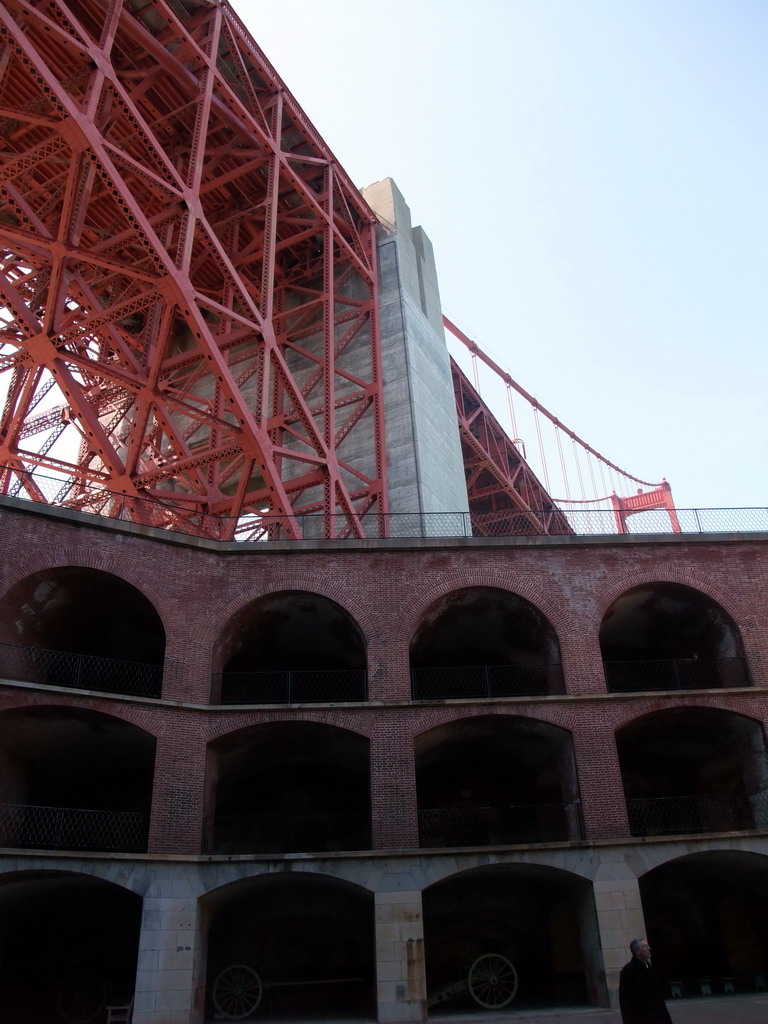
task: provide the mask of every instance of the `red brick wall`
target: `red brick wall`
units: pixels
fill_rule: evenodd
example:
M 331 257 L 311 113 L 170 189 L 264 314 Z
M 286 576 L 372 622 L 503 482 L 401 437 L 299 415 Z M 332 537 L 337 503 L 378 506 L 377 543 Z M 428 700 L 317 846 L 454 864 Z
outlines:
M 156 852 L 198 852 L 205 813 L 206 744 L 228 732 L 261 722 L 298 719 L 325 722 L 361 733 L 370 739 L 374 835 L 377 848 L 411 847 L 417 843 L 413 741 L 417 734 L 447 721 L 477 715 L 526 715 L 566 728 L 572 733 L 588 837 L 626 834 L 627 825 L 614 739 L 615 730 L 640 715 L 679 705 L 713 706 L 766 721 L 768 654 L 768 537 L 644 540 L 631 537 L 602 541 L 527 538 L 505 542 L 429 543 L 388 547 L 376 542 L 334 549 L 297 545 L 279 551 L 262 544 L 232 551 L 150 538 L 110 527 L 100 528 L 43 514 L 1 507 L 0 615 L 6 636 L 13 626 L 3 597 L 15 583 L 36 572 L 64 565 L 109 571 L 134 585 L 153 603 L 165 626 L 167 664 L 162 703 L 45 692 L 0 684 L 0 708 L 49 705 L 86 707 L 126 719 L 158 738 L 150 848 Z M 282 590 L 306 590 L 333 599 L 353 616 L 367 640 L 369 658 L 369 704 L 357 706 L 270 710 L 208 710 L 211 671 L 217 669 L 216 641 L 235 612 L 260 595 Z M 410 705 L 408 646 L 422 615 L 441 595 L 466 586 L 495 586 L 517 593 L 545 612 L 559 639 L 568 696 L 443 705 Z M 617 596 L 642 582 L 680 582 L 706 593 L 724 607 L 740 629 L 755 686 L 750 692 L 664 693 L 650 698 L 606 694 L 597 634 L 603 614 Z

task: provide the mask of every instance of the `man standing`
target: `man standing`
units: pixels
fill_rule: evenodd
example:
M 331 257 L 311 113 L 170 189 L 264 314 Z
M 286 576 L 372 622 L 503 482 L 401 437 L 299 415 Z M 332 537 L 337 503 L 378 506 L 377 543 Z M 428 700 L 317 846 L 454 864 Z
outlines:
M 623 1024 L 672 1024 L 665 1002 L 661 984 L 651 963 L 651 949 L 645 938 L 637 938 L 630 943 L 632 958 L 620 972 L 619 1001 Z

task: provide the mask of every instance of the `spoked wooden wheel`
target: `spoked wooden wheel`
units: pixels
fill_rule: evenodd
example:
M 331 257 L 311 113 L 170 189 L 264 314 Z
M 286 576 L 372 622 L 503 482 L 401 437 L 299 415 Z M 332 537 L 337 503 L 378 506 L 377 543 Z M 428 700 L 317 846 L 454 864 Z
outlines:
M 258 973 L 248 965 L 234 964 L 223 969 L 215 979 L 212 991 L 213 1002 L 216 1010 L 222 1017 L 232 1020 L 244 1019 L 254 1013 L 259 1006 L 262 996 L 262 984 Z
M 69 1024 L 88 1024 L 101 1014 L 106 1004 L 106 985 L 100 974 L 90 969 L 81 969 L 73 972 L 65 977 L 59 986 L 57 993 L 57 1006 L 60 1016 Z
M 499 954 L 486 954 L 476 959 L 469 970 L 467 984 L 472 997 L 480 1006 L 490 1009 L 499 1009 L 508 1005 L 514 998 L 517 991 L 518 981 L 516 969 L 510 960 Z

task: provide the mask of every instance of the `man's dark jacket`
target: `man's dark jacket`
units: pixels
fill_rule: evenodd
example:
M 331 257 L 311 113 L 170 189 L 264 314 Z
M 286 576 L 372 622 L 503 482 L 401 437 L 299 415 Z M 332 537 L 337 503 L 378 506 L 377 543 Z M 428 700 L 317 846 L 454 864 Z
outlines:
M 671 1018 L 666 1007 L 662 987 L 653 967 L 633 956 L 632 960 L 620 972 L 619 999 L 623 1024 L 672 1024 Z

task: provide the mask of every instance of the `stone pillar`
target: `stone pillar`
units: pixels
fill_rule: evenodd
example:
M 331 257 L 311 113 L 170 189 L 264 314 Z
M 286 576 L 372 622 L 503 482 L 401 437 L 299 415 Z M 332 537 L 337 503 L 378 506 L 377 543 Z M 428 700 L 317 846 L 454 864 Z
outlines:
M 743 739 L 741 743 L 740 757 L 745 787 L 751 807 L 755 829 L 765 829 L 768 825 L 768 760 L 763 727 L 756 724 Z
M 167 879 L 162 881 L 157 880 L 144 900 L 132 1024 L 202 1024 L 204 1012 L 204 965 L 202 933 L 198 900 L 187 882 Z M 185 890 L 188 894 L 177 896 L 169 893 Z
M 596 907 L 594 890 L 591 884 L 586 883 L 579 891 L 577 898 L 577 911 L 582 959 L 587 991 L 587 998 L 590 1005 L 609 1006 L 609 1000 L 599 924 Z
M 646 936 L 638 879 L 626 862 L 622 848 L 604 848 L 600 853 L 600 864 L 593 883 L 600 945 L 605 974 L 603 992 L 607 991 L 609 1005 L 618 1006 L 618 987 L 620 970 L 630 959 L 628 944 L 633 938 Z
M 371 740 L 371 789 L 373 849 L 387 849 L 417 848 L 419 844 L 415 765 L 412 738 L 408 733 L 404 733 L 394 710 L 386 718 L 381 714 Z
M 568 743 L 561 748 L 558 754 L 558 769 L 560 781 L 562 800 L 564 805 L 568 841 L 577 841 L 582 839 L 583 825 L 578 779 L 572 743 Z
M 417 891 L 402 892 L 383 892 L 375 894 L 376 955 L 378 1020 L 382 1024 L 403 1024 L 427 1021 L 427 1005 L 421 892 Z
M 447 514 L 469 512 L 449 354 L 445 340 L 436 269 L 431 244 L 421 228 L 412 228 L 410 210 L 392 179 L 384 179 L 363 189 L 363 196 L 381 218 L 377 234 L 379 285 L 379 317 L 382 358 L 389 501 L 392 536 L 438 535 L 451 536 L 464 529 L 464 516 Z

